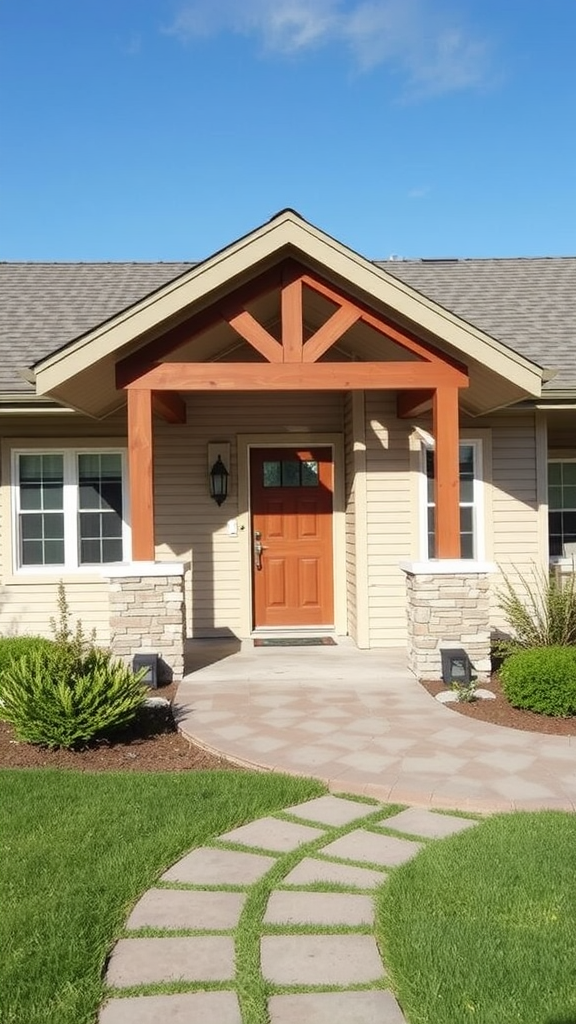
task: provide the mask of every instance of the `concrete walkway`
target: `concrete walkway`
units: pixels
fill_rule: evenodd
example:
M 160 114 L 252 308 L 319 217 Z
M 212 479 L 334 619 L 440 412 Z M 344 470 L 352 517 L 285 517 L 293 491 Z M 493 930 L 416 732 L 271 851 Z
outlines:
M 477 721 L 458 714 L 433 699 L 408 673 L 404 650 L 359 651 L 345 639 L 333 647 L 254 648 L 252 643 L 197 641 L 190 647 L 189 673 L 178 689 L 176 710 L 182 732 L 193 741 L 247 765 L 321 778 L 334 790 L 369 795 L 379 800 L 429 807 L 478 811 L 549 808 L 573 810 L 576 803 L 576 738 L 522 732 Z
M 194 850 L 164 873 L 158 885 L 143 895 L 127 920 L 126 933 L 112 952 L 106 978 L 112 996 L 101 1010 L 99 1024 L 189 1024 L 194 1021 L 242 1024 L 242 1009 L 253 1019 L 272 1024 L 405 1024 L 405 1018 L 387 983 L 387 975 L 373 933 L 373 889 L 386 881 L 386 869 L 410 860 L 426 842 L 454 834 L 477 824 L 473 820 L 411 808 L 388 817 L 385 807 L 327 795 L 232 830 L 205 847 Z M 150 993 L 151 985 L 170 984 L 169 994 Z M 250 902 L 250 893 L 258 885 L 262 899 Z

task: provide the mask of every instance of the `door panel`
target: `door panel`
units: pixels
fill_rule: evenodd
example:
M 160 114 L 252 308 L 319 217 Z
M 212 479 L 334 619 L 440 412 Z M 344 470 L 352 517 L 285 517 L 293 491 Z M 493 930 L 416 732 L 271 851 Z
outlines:
M 254 626 L 268 626 L 330 625 L 334 622 L 333 599 L 333 548 L 332 543 L 333 469 L 331 448 L 264 448 L 251 450 L 251 508 L 253 540 L 262 545 L 261 554 L 253 558 Z

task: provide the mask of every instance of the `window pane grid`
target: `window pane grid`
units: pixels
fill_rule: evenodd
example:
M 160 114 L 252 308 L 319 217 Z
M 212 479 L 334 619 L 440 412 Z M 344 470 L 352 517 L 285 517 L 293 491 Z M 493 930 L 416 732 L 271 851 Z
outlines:
M 16 463 L 18 518 L 18 560 L 21 567 L 68 566 L 121 562 L 124 557 L 123 478 L 122 455 L 118 452 L 100 452 L 80 453 L 71 450 L 64 452 L 18 454 Z
M 557 461 L 549 463 L 548 469 L 549 536 L 549 554 L 554 557 L 563 557 L 565 553 L 564 545 L 576 543 L 576 461 Z
M 459 492 L 461 557 L 465 559 L 471 559 L 475 557 L 475 480 L 476 476 L 475 461 L 475 445 L 463 442 L 459 447 L 459 475 L 460 487 Z M 435 462 L 433 449 L 425 448 L 425 458 L 427 501 L 427 544 L 428 558 L 436 558 L 435 533 L 435 503 L 434 484 Z

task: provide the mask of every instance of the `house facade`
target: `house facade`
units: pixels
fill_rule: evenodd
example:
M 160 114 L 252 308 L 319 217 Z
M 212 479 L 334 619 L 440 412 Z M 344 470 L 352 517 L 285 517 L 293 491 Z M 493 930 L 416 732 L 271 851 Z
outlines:
M 576 538 L 575 349 L 576 259 L 370 262 L 288 210 L 256 230 L 199 264 L 5 264 L 0 266 L 2 359 L 0 406 L 2 457 L 0 631 L 48 634 L 58 583 L 63 579 L 73 612 L 123 658 L 140 651 L 160 653 L 167 674 L 182 675 L 185 638 L 266 635 L 279 630 L 347 635 L 361 648 L 407 646 L 409 663 L 418 677 L 439 675 L 442 647 L 464 647 L 480 675 L 489 670 L 490 635 L 502 626 L 495 596 L 503 574 L 530 573 L 554 560 L 568 568 Z

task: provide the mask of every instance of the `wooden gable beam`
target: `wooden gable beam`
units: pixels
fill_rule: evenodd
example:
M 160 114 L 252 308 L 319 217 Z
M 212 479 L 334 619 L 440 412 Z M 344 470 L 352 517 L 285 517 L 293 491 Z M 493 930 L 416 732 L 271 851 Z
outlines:
M 269 362 L 278 363 L 283 362 L 283 348 L 274 338 L 249 312 L 244 310 L 226 319 L 229 325 L 246 341 Z
M 153 392 L 152 399 L 154 411 L 169 423 L 176 424 L 186 424 L 186 404 L 179 394 L 174 391 L 162 391 L 160 392 Z
M 283 358 L 285 363 L 301 363 L 303 359 L 303 328 L 302 279 L 300 275 L 294 277 L 290 268 L 283 281 L 281 295 L 281 313 Z
M 303 283 L 307 286 L 339 306 L 349 303 L 360 311 L 360 320 L 425 361 L 451 365 L 455 369 L 466 372 L 465 365 L 438 349 L 433 345 L 424 344 L 416 335 L 407 328 L 399 327 L 383 314 L 376 315 L 373 310 L 360 300 L 351 298 L 339 293 L 323 281 L 309 274 L 303 274 L 302 279 Z
M 416 391 L 405 391 L 397 395 L 397 414 L 398 418 L 405 418 L 416 417 L 431 409 L 434 395 L 433 390 L 420 390 Z
M 468 385 L 468 377 L 450 367 L 421 362 L 331 362 L 317 363 L 233 363 L 223 362 L 201 363 L 161 363 L 127 387 L 134 389 L 197 391 L 286 391 L 379 389 L 384 390 L 419 390 L 444 387 L 457 389 Z
M 303 362 L 316 362 L 352 325 L 357 322 L 361 315 L 360 311 L 349 302 L 341 306 L 313 335 L 304 345 L 303 354 Z
M 237 311 L 247 303 L 278 288 L 281 281 L 281 271 L 279 267 L 274 267 L 254 280 L 234 290 L 226 299 L 198 312 L 182 323 L 166 331 L 166 333 L 142 345 L 135 353 L 119 361 L 116 367 L 116 388 L 122 389 L 138 378 L 144 372 L 150 369 L 158 362 L 190 341 L 197 335 L 226 321 L 230 307 Z

